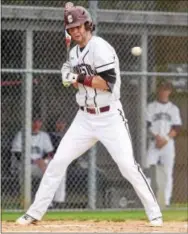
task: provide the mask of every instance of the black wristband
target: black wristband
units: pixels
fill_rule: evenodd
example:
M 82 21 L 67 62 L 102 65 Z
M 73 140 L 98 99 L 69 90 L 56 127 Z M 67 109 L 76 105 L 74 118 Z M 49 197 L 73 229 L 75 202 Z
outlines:
M 77 82 L 82 83 L 80 84 L 84 84 L 85 76 L 84 74 L 79 74 L 77 78 Z
M 88 76 L 83 74 L 79 74 L 77 78 L 77 82 L 83 84 L 81 85 L 92 87 L 92 81 L 94 77 L 95 76 Z

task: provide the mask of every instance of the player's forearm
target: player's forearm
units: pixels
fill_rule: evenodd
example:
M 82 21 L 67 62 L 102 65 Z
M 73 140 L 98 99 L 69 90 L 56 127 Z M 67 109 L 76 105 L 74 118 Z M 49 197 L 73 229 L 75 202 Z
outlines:
M 182 128 L 178 125 L 179 126 L 173 126 L 168 134 L 168 137 L 173 138 L 177 136 L 181 129 Z
M 98 89 L 107 90 L 109 90 L 109 88 L 106 81 L 101 77 L 97 75 L 98 76 L 88 76 L 81 74 L 79 76 L 78 74 L 77 82 L 86 86 Z
M 93 80 L 92 81 L 92 88 L 100 89 L 104 90 L 108 90 L 109 88 L 105 80 L 99 76 L 94 76 Z
M 106 81 L 104 80 L 99 76 L 94 76 L 92 80 L 91 86 L 90 87 L 98 89 L 107 90 L 110 88 L 108 87 Z M 76 83 L 73 83 L 74 88 L 78 88 L 78 82 L 74 82 Z
M 64 72 L 63 74 L 62 72 L 62 77 L 63 85 L 67 87 L 68 85 L 69 87 L 71 83 L 72 85 L 73 83 L 74 87 L 77 87 L 77 83 L 89 87 L 103 90 L 107 90 L 111 91 L 115 82 L 115 78 L 113 76 L 113 82 L 105 80 L 107 79 L 105 77 L 105 79 L 98 75 L 94 76 L 90 76 L 82 74 L 77 74 L 69 72 Z M 111 85 L 112 83 L 112 87 L 110 87 Z
M 78 83 L 76 82 L 72 84 L 74 87 L 74 88 L 78 89 Z
M 172 129 L 168 134 L 168 137 L 173 138 L 177 135 L 177 132 L 176 131 Z
M 38 165 L 38 166 L 41 170 L 43 173 L 44 173 L 47 167 L 47 166 L 44 160 L 42 159 L 38 159 L 33 162 L 37 165 Z

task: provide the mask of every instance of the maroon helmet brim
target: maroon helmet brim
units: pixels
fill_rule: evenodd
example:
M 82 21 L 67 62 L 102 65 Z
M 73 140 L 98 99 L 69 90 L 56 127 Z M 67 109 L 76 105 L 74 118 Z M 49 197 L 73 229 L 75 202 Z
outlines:
M 66 29 L 68 29 L 80 26 L 81 25 L 80 21 L 79 23 L 77 22 L 72 24 L 66 25 Z
M 86 22 L 77 22 L 70 24 L 66 25 L 66 29 L 68 29 L 80 26 Z
M 66 25 L 66 29 L 74 28 L 79 26 L 83 24 L 85 24 L 85 19 L 81 20 L 77 21 L 79 22 L 71 23 Z

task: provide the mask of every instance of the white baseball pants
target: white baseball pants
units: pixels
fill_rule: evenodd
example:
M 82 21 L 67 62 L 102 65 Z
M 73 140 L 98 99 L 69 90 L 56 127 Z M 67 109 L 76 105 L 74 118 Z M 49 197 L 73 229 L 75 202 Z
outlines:
M 68 165 L 94 145 L 97 141 L 101 141 L 107 149 L 118 166 L 121 173 L 133 186 L 136 192 L 144 205 L 147 216 L 151 220 L 162 216 L 161 212 L 151 188 L 147 182 L 146 178 L 138 164 L 134 161 L 132 146 L 128 129 L 122 108 L 121 103 L 118 101 L 110 105 L 110 111 L 97 114 L 92 114 L 79 110 L 72 124 L 62 140 L 61 141 L 59 146 L 53 159 L 50 163 L 44 175 L 39 188 L 36 194 L 35 200 L 26 213 L 40 221 L 47 210 L 62 179 L 66 172 Z
M 154 143 L 149 145 L 147 156 L 148 162 L 148 166 L 153 165 L 157 165 L 157 164 L 160 160 L 160 163 L 164 166 L 165 178 L 166 178 L 165 185 L 165 203 L 166 205 L 170 205 L 170 201 L 172 196 L 173 184 L 173 171 L 175 159 L 175 154 L 174 143 L 175 142 L 171 141 L 161 149 L 156 149 Z

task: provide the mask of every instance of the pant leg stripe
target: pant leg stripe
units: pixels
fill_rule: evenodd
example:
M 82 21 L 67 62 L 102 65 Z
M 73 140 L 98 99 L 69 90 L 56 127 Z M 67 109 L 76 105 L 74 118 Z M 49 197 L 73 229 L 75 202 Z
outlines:
M 155 202 L 157 202 L 156 198 L 149 184 L 148 183 L 148 182 L 140 167 L 137 163 L 134 157 L 134 161 L 135 165 L 137 165 L 138 170 L 145 182 L 147 186 L 149 191 L 152 195 Z M 132 142 L 132 140 L 128 125 L 128 124 L 125 119 L 121 110 L 119 108 L 118 110 L 119 112 L 121 117 L 122 117 L 123 122 L 124 122 L 125 127 L 128 133 L 129 139 L 130 137 L 131 145 L 133 145 Z
M 122 120 L 124 124 L 130 139 L 132 145 L 132 140 L 129 128 L 128 123 L 128 122 L 124 117 L 122 110 L 118 109 L 119 113 L 122 118 Z
M 137 163 L 138 170 L 145 182 L 148 188 L 148 189 L 152 195 L 155 202 L 157 202 L 156 198 L 149 184 L 148 183 L 148 182 L 140 167 Z

